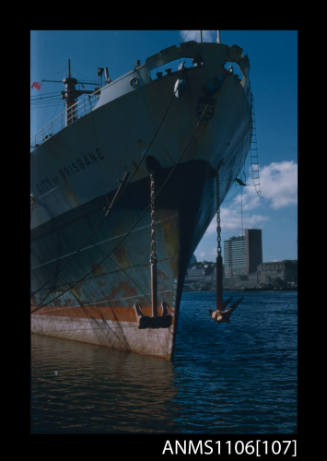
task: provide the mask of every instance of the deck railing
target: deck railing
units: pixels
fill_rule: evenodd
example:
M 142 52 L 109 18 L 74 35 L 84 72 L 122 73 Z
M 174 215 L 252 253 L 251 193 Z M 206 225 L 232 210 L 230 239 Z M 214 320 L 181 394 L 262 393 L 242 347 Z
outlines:
M 68 111 L 64 111 L 58 114 L 52 119 L 34 135 L 31 137 L 30 144 L 32 150 L 40 145 L 41 145 L 51 137 L 60 131 L 67 126 L 77 121 L 77 120 L 91 112 L 95 106 L 98 100 L 100 93 L 101 89 L 97 89 L 94 93 L 90 94 L 86 94 L 82 95 L 78 101 L 74 105 L 70 106 Z

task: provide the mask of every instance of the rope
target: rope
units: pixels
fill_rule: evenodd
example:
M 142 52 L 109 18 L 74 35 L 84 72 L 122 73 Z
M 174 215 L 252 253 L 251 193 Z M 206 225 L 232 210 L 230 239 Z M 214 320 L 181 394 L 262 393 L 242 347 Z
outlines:
M 173 92 L 164 114 L 159 125 L 152 138 L 144 154 L 139 162 L 135 168 L 134 172 L 131 175 L 129 172 L 125 172 L 124 177 L 127 175 L 131 178 L 128 182 L 132 182 L 131 181 L 141 166 L 145 158 L 146 154 L 149 150 L 158 134 L 160 129 L 161 128 L 171 106 L 174 99 L 174 95 Z M 77 251 L 84 247 L 98 232 L 103 224 L 107 215 L 106 213 L 96 229 L 92 231 L 88 237 L 85 241 L 80 247 Z M 32 293 L 31 297 L 35 296 L 38 292 L 54 279 L 54 276 L 53 276 L 39 288 L 34 292 Z M 93 123 L 93 127 L 96 135 L 96 129 Z M 126 188 L 127 180 L 124 185 L 124 189 Z M 96 136 L 96 144 L 98 144 L 97 135 Z M 90 272 L 86 275 L 88 275 L 92 272 Z M 45 298 L 44 297 L 42 301 L 43 302 Z M 56 273 L 56 278 L 58 275 Z M 112 206 L 110 210 L 112 210 Z M 48 293 L 46 296 L 47 297 Z
M 130 183 L 134 177 L 141 166 L 149 150 L 153 144 L 166 118 L 174 100 L 175 100 L 173 91 L 166 109 L 162 118 L 152 138 L 143 155 L 141 159 L 138 163 L 134 171 L 130 176 Z M 96 230 L 91 233 L 88 239 L 81 247 L 81 248 L 87 244 L 96 233 L 100 230 L 100 226 L 103 225 L 104 219 L 107 217 L 104 215 L 103 219 Z M 105 257 L 99 264 L 100 264 L 110 256 L 113 252 L 117 248 L 122 244 L 125 239 L 131 232 L 135 226 L 132 226 L 128 233 L 118 245 L 112 250 L 110 254 Z M 85 278 L 92 274 L 92 271 L 89 271 L 83 278 L 75 282 L 74 285 L 75 286 L 79 283 L 85 280 Z M 50 303 L 62 296 L 67 292 L 71 290 L 74 287 L 71 287 L 65 291 L 51 300 Z M 41 308 L 44 307 L 44 300 L 47 298 L 43 298 L 41 304 L 37 308 L 32 311 L 32 313 Z M 42 285 L 42 288 L 53 280 L 53 275 L 49 281 Z M 34 296 L 40 289 L 40 288 L 31 295 Z M 137 223 L 140 221 L 138 219 Z M 124 270 L 125 275 L 127 275 Z M 58 275 L 56 273 L 56 278 Z M 49 293 L 45 296 L 47 297 Z
M 145 158 L 147 153 L 155 140 L 167 116 L 169 110 L 174 100 L 174 94 L 172 91 L 172 95 L 164 115 L 152 139 L 143 155 L 134 172 L 131 178 L 133 178 L 140 167 Z M 165 180 L 156 194 L 154 198 L 158 198 L 160 194 L 168 182 L 175 170 L 177 166 L 182 160 L 184 156 L 186 151 L 194 140 L 192 139 L 194 134 L 191 134 L 190 139 L 181 153 L 177 161 L 173 167 L 168 173 Z M 144 208 L 143 212 L 140 216 L 131 227 L 128 232 L 116 246 L 97 263 L 101 265 L 105 260 L 109 258 L 116 249 L 120 247 L 129 235 L 137 225 L 144 217 L 149 207 L 151 204 Z M 56 300 L 61 297 L 66 293 L 71 290 L 77 285 L 85 280 L 88 276 L 92 274 L 92 271 L 89 271 L 80 279 L 74 282 L 72 286 L 50 300 L 48 304 L 52 303 Z M 198 129 L 205 116 L 208 106 L 207 104 L 203 110 L 200 116 L 198 121 L 195 126 L 195 131 Z M 45 306 L 44 304 L 41 304 L 32 311 L 33 313 L 39 310 Z M 197 135 L 201 134 L 201 131 Z

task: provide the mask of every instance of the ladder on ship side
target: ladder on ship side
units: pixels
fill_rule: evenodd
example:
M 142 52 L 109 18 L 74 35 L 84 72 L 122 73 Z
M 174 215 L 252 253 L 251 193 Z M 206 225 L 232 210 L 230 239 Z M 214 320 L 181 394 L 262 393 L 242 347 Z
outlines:
M 250 131 L 250 135 L 251 139 L 250 146 L 250 155 L 251 173 L 252 179 L 254 186 L 256 192 L 259 197 L 262 195 L 261 190 L 260 181 L 260 177 L 259 156 L 257 139 L 256 130 L 255 116 L 254 101 L 254 97 L 251 91 L 251 110 Z

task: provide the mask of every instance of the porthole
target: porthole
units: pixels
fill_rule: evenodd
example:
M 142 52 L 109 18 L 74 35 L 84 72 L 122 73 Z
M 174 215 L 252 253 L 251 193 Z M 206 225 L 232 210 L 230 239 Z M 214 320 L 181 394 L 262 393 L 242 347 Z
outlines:
M 139 82 L 137 78 L 133 78 L 130 82 L 130 85 L 134 88 L 138 86 Z

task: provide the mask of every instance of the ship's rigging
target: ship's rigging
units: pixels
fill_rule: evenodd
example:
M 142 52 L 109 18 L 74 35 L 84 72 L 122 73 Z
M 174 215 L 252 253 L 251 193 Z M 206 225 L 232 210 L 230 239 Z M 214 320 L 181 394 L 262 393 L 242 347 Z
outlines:
M 65 100 L 66 122 L 66 126 L 67 126 L 73 123 L 77 120 L 77 110 L 76 103 L 78 97 L 84 94 L 91 94 L 100 89 L 97 87 L 92 90 L 88 90 L 84 88 L 78 89 L 76 87 L 77 84 L 88 85 L 98 85 L 93 82 L 83 82 L 79 81 L 71 75 L 71 63 L 69 58 L 68 60 L 68 72 L 67 76 L 63 81 L 53 80 L 48 80 L 44 79 L 43 82 L 64 83 L 65 85 L 65 90 L 61 92 L 61 97 Z
M 202 131 L 200 128 L 203 123 L 207 123 L 207 113 L 210 108 L 209 104 L 204 106 L 194 127 L 189 139 L 181 153 L 177 161 L 169 172 L 155 195 L 156 200 L 173 174 L 177 166 L 182 160 L 186 152 L 197 137 L 201 135 Z M 64 284 L 67 288 L 62 289 L 60 293 L 49 300 L 47 299 L 53 289 L 54 276 L 51 278 L 31 295 L 33 297 L 42 289 L 46 286 L 50 285 L 48 292 L 39 304 L 33 309 L 32 313 L 37 311 L 46 306 L 50 305 L 65 294 L 73 291 L 75 287 L 90 276 L 92 276 L 92 269 L 83 276 L 83 277 L 76 281 L 66 282 Z M 139 162 L 133 172 L 133 173 L 125 172 L 124 176 L 128 174 L 129 180 L 122 178 L 124 182 L 124 189 L 133 178 L 146 158 L 166 118 L 171 107 L 176 99 L 175 91 L 171 91 L 171 96 L 166 109 L 160 122 L 153 136 Z M 150 205 L 147 205 L 139 217 L 122 238 L 118 244 L 108 253 L 103 256 L 97 264 L 101 264 L 114 254 L 114 251 L 123 244 L 133 230 L 149 211 Z M 93 237 L 95 233 L 99 231 L 103 222 L 106 217 L 106 212 L 105 212 L 102 220 L 97 228 L 92 232 L 84 246 L 90 241 L 91 236 Z M 123 271 L 127 277 L 131 277 L 124 271 Z M 111 203 L 114 207 L 113 199 Z M 76 298 L 76 293 L 73 294 Z M 79 302 L 82 303 L 81 299 Z
M 260 182 L 259 154 L 258 147 L 256 132 L 255 107 L 254 109 L 254 97 L 252 92 L 250 92 L 251 113 L 250 130 L 251 142 L 249 154 L 250 154 L 251 172 L 255 190 L 258 196 L 260 197 L 262 196 Z
M 212 217 L 215 199 L 215 171 L 221 166 L 220 194 L 225 196 L 249 148 L 249 120 L 250 116 L 247 60 L 239 47 L 199 45 L 191 43 L 170 47 L 148 58 L 143 66 L 138 65 L 125 76 L 94 92 L 77 86 L 91 84 L 86 79 L 79 83 L 71 74 L 69 61 L 67 78 L 60 82 L 66 85 L 61 97 L 66 110 L 40 130 L 35 137 L 35 151 L 31 152 L 33 205 L 32 210 L 32 314 L 45 307 L 41 315 L 32 316 L 33 331 L 44 333 L 55 331 L 53 335 L 92 342 L 169 358 L 172 354 L 185 273 L 190 257 Z M 164 69 L 167 75 L 152 76 L 151 71 L 182 57 L 193 58 L 192 67 L 182 66 L 176 70 Z M 234 105 L 233 122 L 220 126 L 219 117 L 225 107 Z M 242 65 L 242 78 L 225 70 L 224 63 L 230 59 Z M 72 174 L 89 168 L 73 165 L 83 157 L 91 169 L 71 179 Z M 222 302 L 222 288 L 216 295 L 221 314 L 230 300 Z M 48 93 L 35 104 L 56 101 L 54 94 Z M 94 152 L 101 152 L 102 164 L 92 165 Z M 234 135 L 235 143 L 225 151 L 225 140 Z M 152 159 L 158 161 L 158 175 L 150 170 Z M 180 129 L 179 138 L 169 137 L 176 127 Z M 210 132 L 218 132 L 221 126 L 223 134 L 210 138 Z M 244 128 L 235 135 L 234 129 L 238 124 Z M 142 90 L 134 95 L 136 81 Z M 154 110 L 148 118 L 149 101 Z M 223 157 L 230 154 L 230 161 L 223 163 Z M 111 156 L 111 146 L 115 146 L 116 156 Z M 152 247 L 150 262 L 146 253 Z M 157 232 L 158 257 L 156 253 L 156 226 Z M 158 223 L 154 216 L 158 205 Z M 145 333 L 136 329 L 149 328 Z M 217 269 L 217 278 L 223 273 Z M 116 116 L 118 106 L 122 112 Z M 105 71 L 100 69 L 98 77 Z M 135 114 L 139 117 L 135 125 Z M 152 314 L 149 307 L 152 301 Z

